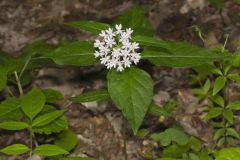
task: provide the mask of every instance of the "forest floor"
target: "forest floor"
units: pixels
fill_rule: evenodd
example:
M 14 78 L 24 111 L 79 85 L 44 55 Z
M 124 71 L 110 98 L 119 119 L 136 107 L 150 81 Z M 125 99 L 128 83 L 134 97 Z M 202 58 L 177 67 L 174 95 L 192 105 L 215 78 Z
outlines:
M 13 55 L 19 55 L 22 48 L 27 44 L 37 40 L 43 40 L 52 43 L 57 44 L 61 41 L 68 40 L 76 40 L 93 39 L 92 35 L 75 29 L 64 26 L 64 22 L 75 20 L 91 19 L 106 22 L 110 22 L 116 17 L 135 4 L 141 4 L 146 8 L 148 16 L 156 30 L 155 35 L 162 39 L 169 39 L 179 41 L 187 41 L 208 48 L 214 47 L 225 41 L 225 34 L 229 34 L 229 38 L 227 46 L 230 50 L 236 49 L 238 41 L 240 38 L 240 7 L 231 1 L 227 1 L 219 12 L 204 0 L 113 0 L 112 1 L 104 0 L 93 1 L 89 0 L 24 0 L 20 1 L 12 0 L 0 0 L 0 48 L 5 51 Z M 103 103 L 99 104 L 95 102 L 87 103 L 82 105 L 76 104 L 70 104 L 67 100 L 58 105 L 71 110 L 66 114 L 69 119 L 70 127 L 78 136 L 79 144 L 71 155 L 84 155 L 94 157 L 100 160 L 122 160 L 126 154 L 129 160 L 143 160 L 144 153 L 151 153 L 154 155 L 158 155 L 157 143 L 147 138 L 142 139 L 133 136 L 131 129 L 126 123 L 118 109 L 111 103 Z M 154 100 L 157 104 L 161 105 L 172 99 L 177 100 L 177 107 L 172 116 L 167 119 L 163 123 L 159 121 L 158 117 L 147 115 L 142 127 L 154 132 L 177 122 L 181 124 L 186 132 L 197 137 L 210 145 L 213 139 L 213 129 L 202 118 L 203 114 L 201 108 L 204 105 L 199 103 L 197 99 L 190 90 L 190 75 L 192 71 L 188 69 L 172 69 L 164 67 L 155 67 L 146 62 L 142 64 L 142 67 L 150 72 L 155 82 L 155 93 Z M 34 84 L 42 88 L 53 88 L 59 90 L 65 95 L 66 99 L 74 95 L 78 95 L 84 91 L 92 90 L 100 88 L 104 85 L 104 79 L 100 73 L 103 67 L 89 67 L 85 68 L 73 67 L 65 68 L 44 68 L 35 72 Z M 27 142 L 28 138 L 24 132 L 17 133 L 13 134 L 9 132 L 1 132 L 0 139 L 0 147 L 5 146 L 14 142 Z M 206 36 L 206 41 L 202 42 L 193 26 L 198 26 Z M 231 93 L 232 98 L 239 98 L 239 88 L 234 88 Z M 6 160 L 22 160 L 22 157 L 11 157 Z

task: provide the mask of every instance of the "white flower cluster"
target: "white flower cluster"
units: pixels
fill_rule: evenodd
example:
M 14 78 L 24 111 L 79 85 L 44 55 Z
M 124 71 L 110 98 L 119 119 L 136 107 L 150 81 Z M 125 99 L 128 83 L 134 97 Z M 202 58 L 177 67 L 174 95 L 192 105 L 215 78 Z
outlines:
M 126 68 L 130 67 L 132 63 L 137 64 L 141 58 L 140 53 L 137 53 L 136 50 L 139 49 L 139 44 L 135 42 L 131 42 L 131 35 L 133 31 L 131 28 L 130 28 L 123 30 L 121 24 L 115 26 L 115 29 L 110 28 L 106 30 L 100 31 L 102 32 L 98 35 L 101 37 L 101 40 L 95 40 L 94 47 L 98 49 L 95 50 L 95 54 L 94 54 L 96 58 L 100 58 L 101 64 L 104 64 L 109 69 L 115 68 L 116 70 L 121 72 Z

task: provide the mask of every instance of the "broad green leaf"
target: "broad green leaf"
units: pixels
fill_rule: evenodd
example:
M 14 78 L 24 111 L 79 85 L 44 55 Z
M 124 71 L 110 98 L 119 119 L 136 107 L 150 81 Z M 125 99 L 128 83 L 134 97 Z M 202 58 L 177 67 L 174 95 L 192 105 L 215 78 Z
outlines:
M 153 82 L 150 76 L 144 71 L 135 67 L 127 68 L 124 72 L 120 73 L 113 70 L 110 70 L 107 76 L 108 82 L 108 89 L 110 96 L 114 102 L 119 108 L 122 112 L 123 114 L 130 123 L 132 127 L 135 134 L 136 134 L 138 130 L 151 103 L 153 94 Z
M 75 147 L 77 144 L 78 140 L 76 134 L 69 130 L 67 130 L 63 132 L 58 135 L 54 142 L 55 144 L 56 145 L 68 151 L 70 151 L 75 148 Z
M 171 158 L 158 158 L 156 159 L 153 160 L 177 160 L 179 159 Z
M 188 141 L 188 144 L 193 151 L 198 152 L 201 150 L 202 146 L 202 144 L 200 140 L 192 136 L 191 136 Z
M 55 145 L 48 144 L 45 144 L 38 146 L 34 149 L 34 153 L 41 156 L 54 156 L 59 155 L 68 154 L 68 151 L 65 150 Z
M 26 145 L 20 144 L 14 144 L 9 146 L 8 146 L 0 150 L 0 152 L 4 153 L 8 155 L 16 155 L 25 153 L 30 150 L 29 149 Z
M 173 144 L 169 146 L 164 148 L 164 149 L 162 153 L 162 157 L 166 157 L 179 158 L 176 160 L 179 160 L 180 157 L 181 159 L 184 153 L 188 152 L 189 148 L 186 146 L 182 146 L 175 144 Z
M 78 96 L 72 97 L 70 99 L 72 102 L 77 103 L 81 103 L 95 101 L 100 101 L 104 100 L 109 99 L 109 94 L 107 90 L 100 90 L 96 91 L 92 91 L 85 93 L 82 94 Z
M 152 134 L 151 138 L 156 141 L 159 141 L 160 142 L 162 146 L 168 146 L 172 141 L 175 142 L 180 145 L 186 145 L 188 142 L 188 138 L 184 132 L 174 128 L 169 128 L 164 131 L 164 132 Z
M 219 105 L 219 106 L 224 107 L 225 103 L 224 98 L 218 94 L 217 95 L 210 97 L 212 101 Z
M 233 122 L 233 112 L 230 110 L 224 110 L 223 112 L 223 116 L 231 125 Z
M 240 138 L 239 133 L 233 128 L 227 128 L 227 130 L 226 135 L 231 136 L 236 138 Z
M 23 88 L 31 83 L 33 79 L 32 70 L 25 70 L 22 74 L 20 78 L 20 81 Z M 17 83 L 15 79 L 13 80 L 16 85 L 17 85 Z
M 225 133 L 225 129 L 223 128 L 221 128 L 217 130 L 214 135 L 214 140 L 218 140 L 219 138 L 223 137 Z
M 207 94 L 210 89 L 211 85 L 210 87 L 211 83 L 210 85 L 210 80 L 208 78 L 203 87 L 203 89 L 204 93 Z
M 65 158 L 61 158 L 58 160 L 97 160 L 95 158 L 85 157 L 69 157 Z
M 148 135 L 150 131 L 147 129 L 139 129 L 136 136 L 140 138 L 144 138 Z
M 223 90 L 223 86 L 224 87 L 226 82 L 226 78 L 221 76 L 219 78 L 218 76 L 214 83 L 213 94 L 214 95 L 216 95 L 222 88 Z
M 50 134 L 54 133 L 58 133 L 64 130 L 67 130 L 68 128 L 68 122 L 66 117 L 64 116 L 58 118 L 57 119 L 50 123 L 46 125 L 38 127 L 33 127 L 33 131 L 36 133 L 49 135 Z
M 138 36 L 134 37 L 134 40 L 145 46 L 149 46 L 150 47 L 145 47 L 141 55 L 143 59 L 146 59 L 153 63 L 153 64 L 161 66 L 178 67 L 191 67 L 205 64 L 218 60 L 222 60 L 220 59 L 226 58 L 226 55 L 219 53 L 212 52 L 211 50 L 205 48 L 201 48 L 191 44 L 184 42 L 165 41 L 156 39 L 154 38 L 141 36 Z
M 0 127 L 1 129 L 10 130 L 20 130 L 28 128 L 28 124 L 27 124 L 23 122 L 9 121 L 4 122 L 0 123 Z
M 42 109 L 45 103 L 45 97 L 43 93 L 38 88 L 34 87 L 31 91 L 27 93 L 28 94 L 24 96 L 21 103 L 21 107 L 24 113 L 32 120 Z
M 62 116 L 65 111 L 66 110 L 57 110 L 49 113 L 43 114 L 45 115 L 40 115 L 33 120 L 32 125 L 34 127 L 38 127 L 46 125 L 50 123 L 61 116 Z
M 148 112 L 156 116 L 160 116 L 158 117 L 163 116 L 168 116 L 169 114 L 164 108 L 164 107 L 159 106 L 153 103 L 152 103 L 149 108 Z
M 96 34 L 98 34 L 103 30 L 105 30 L 111 27 L 109 26 L 111 25 L 107 24 L 93 21 L 89 21 L 83 20 L 81 21 L 77 21 L 69 22 L 65 23 L 66 25 L 82 29 L 83 30 Z
M 197 72 L 197 73 L 200 77 L 200 79 L 198 80 L 206 79 L 208 75 L 215 73 L 215 71 L 218 71 L 218 67 L 217 69 L 213 64 L 209 64 L 210 63 L 206 64 L 203 64 L 198 66 L 194 66 L 193 69 L 193 70 Z M 223 73 L 219 74 L 221 75 Z M 221 70 L 219 71 L 221 72 Z
M 240 110 L 240 101 L 235 101 L 237 102 L 230 102 L 227 107 L 228 108 L 234 110 Z
M 216 160 L 238 160 L 240 156 L 240 148 L 226 148 L 222 149 L 218 152 L 217 151 L 216 157 L 215 155 Z
M 23 114 L 21 110 L 21 106 L 20 104 L 21 104 L 20 100 L 13 98 L 9 99 L 8 99 L 4 101 L 0 104 L 0 119 L 8 119 L 15 120 L 20 118 L 24 115 Z
M 4 68 L 0 66 L 0 92 L 2 90 L 6 87 L 7 81 L 7 72 Z
M 57 91 L 53 89 L 47 88 L 49 89 L 43 89 L 42 91 L 46 98 L 46 102 L 51 103 L 57 102 L 63 99 L 64 98 L 61 92 Z
M 48 135 L 52 133 L 59 133 L 61 131 L 66 130 L 68 129 L 68 125 L 67 118 L 64 116 L 62 116 L 49 123 L 46 125 L 38 127 L 33 127 L 33 131 L 36 133 L 42 134 L 46 134 Z M 46 105 L 42 108 L 44 109 L 39 113 L 39 115 L 43 115 L 48 113 L 56 111 L 56 108 L 52 106 L 48 105 Z
M 46 43 L 42 41 L 37 41 L 33 42 L 29 44 L 28 44 L 24 47 L 22 52 L 24 53 L 21 54 L 21 58 L 26 58 L 30 56 L 43 55 L 49 54 L 54 48 L 54 46 L 50 44 Z
M 143 7 L 139 6 L 133 6 L 133 7 L 129 9 L 122 15 L 117 18 L 114 22 L 114 24 L 121 24 L 124 26 L 122 27 L 130 28 L 134 30 L 133 34 L 136 35 L 142 35 L 149 36 L 153 36 L 154 31 L 152 26 L 149 20 L 146 16 L 145 13 L 146 13 Z
M 6 63 L 8 60 L 12 59 L 12 57 L 8 54 L 2 51 L 0 51 L 0 63 L 1 65 Z
M 189 156 L 190 160 L 200 160 L 198 156 L 199 155 L 197 155 L 193 153 L 189 153 Z
M 24 61 L 25 64 L 26 62 L 26 70 L 31 70 L 35 68 L 40 68 L 38 67 L 46 66 L 54 63 L 53 62 L 53 61 L 47 57 L 48 54 L 52 52 L 55 48 L 56 47 L 52 45 L 42 41 L 35 41 L 35 42 L 28 44 L 24 47 L 21 56 L 18 58 Z
M 47 56 L 52 59 L 53 59 L 54 62 L 60 65 L 72 65 L 83 66 L 92 65 L 96 63 L 96 59 L 94 56 L 94 51 L 92 42 L 84 41 L 81 41 L 77 42 L 67 43 L 61 46 L 56 49 L 49 55 Z
M 210 119 L 217 117 L 222 114 L 223 111 L 222 108 L 213 108 L 211 109 L 210 109 L 207 115 L 207 118 Z
M 240 82 L 240 76 L 237 74 L 230 74 L 226 76 L 228 77 L 228 78 L 237 82 Z

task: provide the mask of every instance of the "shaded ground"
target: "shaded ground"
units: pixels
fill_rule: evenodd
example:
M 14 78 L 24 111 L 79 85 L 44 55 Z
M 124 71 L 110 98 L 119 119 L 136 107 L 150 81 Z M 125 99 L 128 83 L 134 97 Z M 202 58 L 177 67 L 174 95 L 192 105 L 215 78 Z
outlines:
M 223 9 L 219 12 L 203 0 L 158 0 L 151 0 L 132 1 L 118 0 L 114 1 L 100 0 L 96 1 L 90 0 L 31 0 L 24 0 L 20 1 L 10 0 L 0 0 L 0 48 L 14 55 L 20 54 L 19 52 L 26 44 L 39 39 L 48 41 L 52 43 L 58 43 L 63 40 L 72 40 L 92 38 L 91 35 L 71 28 L 65 27 L 62 23 L 73 20 L 91 19 L 109 22 L 128 8 L 133 5 L 138 3 L 143 4 L 148 12 L 147 16 L 149 17 L 156 30 L 156 36 L 165 39 L 171 39 L 181 41 L 188 41 L 201 46 L 212 47 L 225 40 L 224 34 L 230 34 L 228 45 L 229 49 L 236 49 L 240 35 L 240 7 L 229 1 L 225 3 Z M 71 111 L 66 114 L 69 118 L 70 127 L 78 134 L 79 143 L 72 155 L 83 155 L 95 157 L 100 160 L 122 160 L 125 154 L 128 155 L 129 160 L 142 160 L 144 154 L 150 152 L 157 156 L 157 144 L 147 139 L 138 139 L 133 136 L 131 130 L 128 126 L 123 127 L 125 122 L 117 108 L 111 103 L 104 104 L 89 103 L 82 105 L 70 104 L 64 101 L 61 107 L 69 107 Z M 155 81 L 155 94 L 154 99 L 159 105 L 172 98 L 178 99 L 178 107 L 173 116 L 163 124 L 159 122 L 157 117 L 147 116 L 143 126 L 153 131 L 159 130 L 159 126 L 168 125 L 176 121 L 182 125 L 187 133 L 194 135 L 206 142 L 212 143 L 212 130 L 207 123 L 201 119 L 202 114 L 201 109 L 202 104 L 198 104 L 197 100 L 192 94 L 189 89 L 189 75 L 191 71 L 183 69 L 156 68 L 147 63 L 142 66 L 151 73 Z M 64 93 L 67 98 L 71 96 L 79 94 L 84 91 L 96 89 L 104 86 L 103 76 L 92 76 L 101 71 L 97 67 L 89 68 L 74 68 L 70 67 L 65 69 L 45 68 L 37 71 L 37 77 L 34 83 L 41 87 L 52 87 Z M 13 142 L 18 142 L 27 141 L 26 133 L 13 134 L 5 132 L 0 135 L 0 147 L 4 146 Z M 199 26 L 206 35 L 207 40 L 204 44 L 194 31 L 193 26 Z M 124 152 L 124 141 L 126 142 L 127 154 Z M 126 134 L 123 134 L 123 128 L 126 128 Z M 13 157 L 9 159 L 24 159 Z M 234 94 L 233 96 L 239 97 L 239 95 Z

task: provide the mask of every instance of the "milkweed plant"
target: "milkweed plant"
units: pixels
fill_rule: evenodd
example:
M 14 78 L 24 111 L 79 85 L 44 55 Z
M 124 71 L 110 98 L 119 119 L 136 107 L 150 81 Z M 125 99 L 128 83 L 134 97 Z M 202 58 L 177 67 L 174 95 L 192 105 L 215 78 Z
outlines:
M 199 47 L 189 43 L 164 40 L 154 37 L 154 31 L 152 25 L 145 15 L 144 9 L 139 6 L 134 6 L 115 19 L 112 24 L 86 20 L 76 21 L 65 23 L 69 27 L 74 27 L 95 35 L 95 41 L 90 40 L 67 42 L 63 42 L 56 46 L 40 41 L 35 42 L 26 46 L 19 57 L 12 57 L 2 51 L 0 54 L 0 89 L 7 94 L 0 104 L 0 128 L 13 131 L 28 130 L 30 137 L 29 144 L 13 144 L 0 150 L 0 152 L 10 155 L 28 153 L 30 157 L 35 154 L 47 157 L 55 155 L 55 159 L 66 160 L 70 160 L 77 157 L 68 157 L 69 152 L 76 146 L 77 140 L 76 136 L 68 127 L 67 119 L 64 115 L 67 110 L 60 109 L 54 104 L 58 101 L 63 99 L 62 94 L 57 91 L 50 89 L 40 89 L 35 86 L 30 89 L 31 83 L 31 72 L 36 69 L 51 65 L 67 65 L 83 67 L 86 66 L 104 66 L 107 80 L 106 86 L 101 89 L 80 94 L 69 99 L 74 103 L 78 103 L 107 100 L 113 101 L 118 108 L 129 123 L 135 135 L 137 134 L 147 112 L 156 106 L 153 100 L 154 88 L 154 82 L 150 75 L 142 68 L 138 67 L 142 62 L 147 61 L 157 66 L 178 67 L 191 67 L 209 64 L 229 58 L 234 58 L 234 56 L 213 50 Z M 53 144 L 39 144 L 36 137 L 42 134 L 48 135 L 53 133 L 58 135 Z M 18 88 L 19 94 L 12 92 L 14 88 Z

